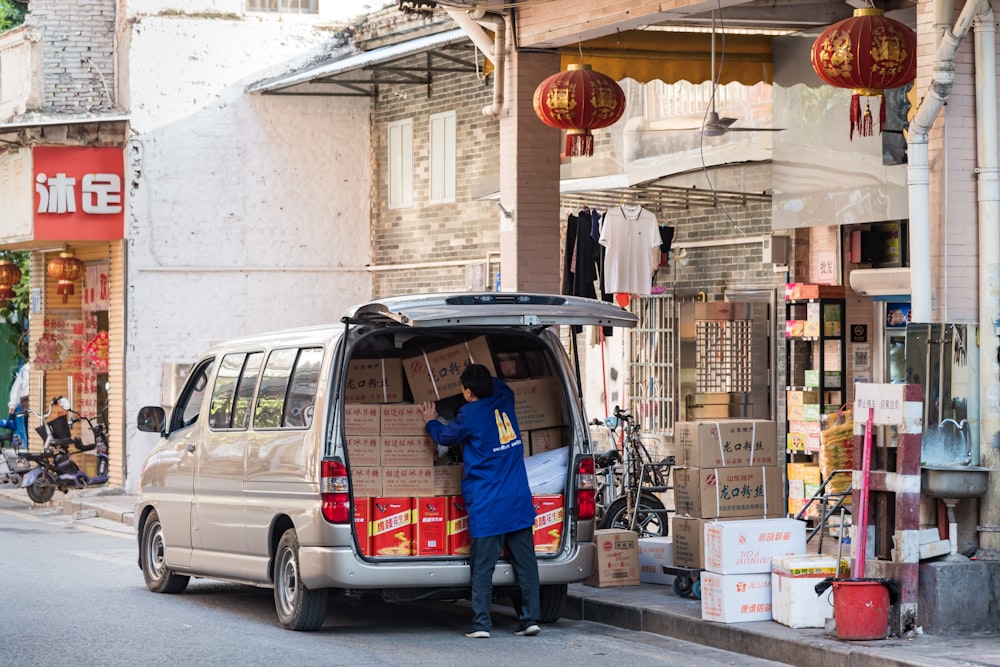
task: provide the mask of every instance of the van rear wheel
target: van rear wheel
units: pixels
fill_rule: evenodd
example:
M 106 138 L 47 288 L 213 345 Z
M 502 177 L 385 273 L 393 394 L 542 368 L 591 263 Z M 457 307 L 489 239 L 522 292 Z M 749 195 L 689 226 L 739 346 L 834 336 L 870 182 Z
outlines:
M 328 593 L 327 589 L 310 590 L 302 583 L 299 567 L 299 545 L 295 531 L 289 528 L 282 536 L 275 557 L 274 584 L 274 600 L 279 621 L 284 628 L 296 631 L 314 631 L 322 626 L 327 610 Z
M 568 584 L 553 584 L 549 585 L 541 585 L 539 591 L 540 622 L 545 623 L 553 623 L 557 621 L 562 617 L 565 607 L 567 598 L 568 588 Z

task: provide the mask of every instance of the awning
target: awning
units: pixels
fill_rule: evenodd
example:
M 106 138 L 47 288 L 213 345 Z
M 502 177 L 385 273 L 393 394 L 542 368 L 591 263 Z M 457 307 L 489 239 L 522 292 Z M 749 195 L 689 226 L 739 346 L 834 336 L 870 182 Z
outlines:
M 681 80 L 696 83 L 712 80 L 712 35 L 707 33 L 654 31 L 634 30 L 586 41 L 581 46 L 565 47 L 560 50 L 562 70 L 570 63 L 579 63 L 582 59 L 596 70 L 618 81 L 628 78 L 644 83 L 656 79 L 670 84 Z M 757 35 L 730 34 L 716 36 L 715 69 L 722 84 L 736 82 L 748 85 L 772 81 L 772 35 Z
M 378 84 L 430 85 L 434 73 L 470 73 L 478 71 L 479 61 L 475 48 L 463 30 L 455 29 L 352 55 L 251 84 L 245 90 L 250 93 L 296 95 L 356 96 L 376 97 Z M 421 62 L 405 62 L 419 55 L 425 56 Z
M 76 125 L 92 123 L 121 122 L 127 122 L 131 117 L 127 114 L 111 112 L 103 115 L 98 113 L 78 114 L 40 113 L 33 112 L 17 116 L 5 121 L 0 121 L 0 134 L 13 133 L 23 129 L 28 129 L 46 127 Z

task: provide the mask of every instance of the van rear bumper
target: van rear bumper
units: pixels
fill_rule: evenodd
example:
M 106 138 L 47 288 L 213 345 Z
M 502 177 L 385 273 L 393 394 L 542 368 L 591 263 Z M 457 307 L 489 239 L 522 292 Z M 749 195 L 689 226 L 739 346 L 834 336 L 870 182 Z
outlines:
M 301 547 L 299 551 L 299 564 L 301 580 L 309 589 L 332 588 L 361 589 L 467 587 L 471 585 L 470 572 L 467 560 L 447 560 L 416 558 L 389 560 L 381 562 L 360 560 L 351 548 Z M 579 543 L 569 558 L 538 560 L 540 584 L 558 584 L 579 582 L 589 577 L 594 571 L 596 549 L 593 543 Z M 494 585 L 516 584 L 513 565 L 506 561 L 499 561 L 496 567 L 493 579 Z

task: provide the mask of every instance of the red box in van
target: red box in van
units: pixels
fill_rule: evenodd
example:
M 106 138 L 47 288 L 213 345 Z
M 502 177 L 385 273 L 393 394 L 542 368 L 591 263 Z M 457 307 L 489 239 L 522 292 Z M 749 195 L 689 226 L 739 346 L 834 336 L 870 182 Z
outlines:
M 408 556 L 412 554 L 412 542 L 413 530 L 412 519 L 413 499 L 409 497 L 403 498 L 387 498 L 380 497 L 372 499 L 372 549 L 375 556 Z
M 414 542 L 415 546 L 414 555 L 420 556 L 447 555 L 447 515 L 448 497 L 416 497 L 414 501 L 414 519 L 416 534 Z
M 468 517 L 463 496 L 447 496 L 448 503 L 447 516 L 447 539 L 448 555 L 466 555 L 470 554 L 471 540 L 468 524 Z
M 367 497 L 363 498 L 355 498 L 354 505 L 354 525 L 362 555 L 371 555 L 372 551 L 371 531 L 372 499 Z

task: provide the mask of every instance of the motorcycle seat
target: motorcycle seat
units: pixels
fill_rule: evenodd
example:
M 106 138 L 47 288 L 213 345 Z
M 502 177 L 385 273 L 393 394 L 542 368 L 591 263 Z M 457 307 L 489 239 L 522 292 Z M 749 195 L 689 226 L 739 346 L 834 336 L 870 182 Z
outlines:
M 595 456 L 595 465 L 602 468 L 610 466 L 621 460 L 621 453 L 616 449 L 612 449 L 600 453 Z
M 52 438 L 47 444 L 51 446 L 65 448 L 74 442 L 74 440 L 71 436 L 70 438 Z

